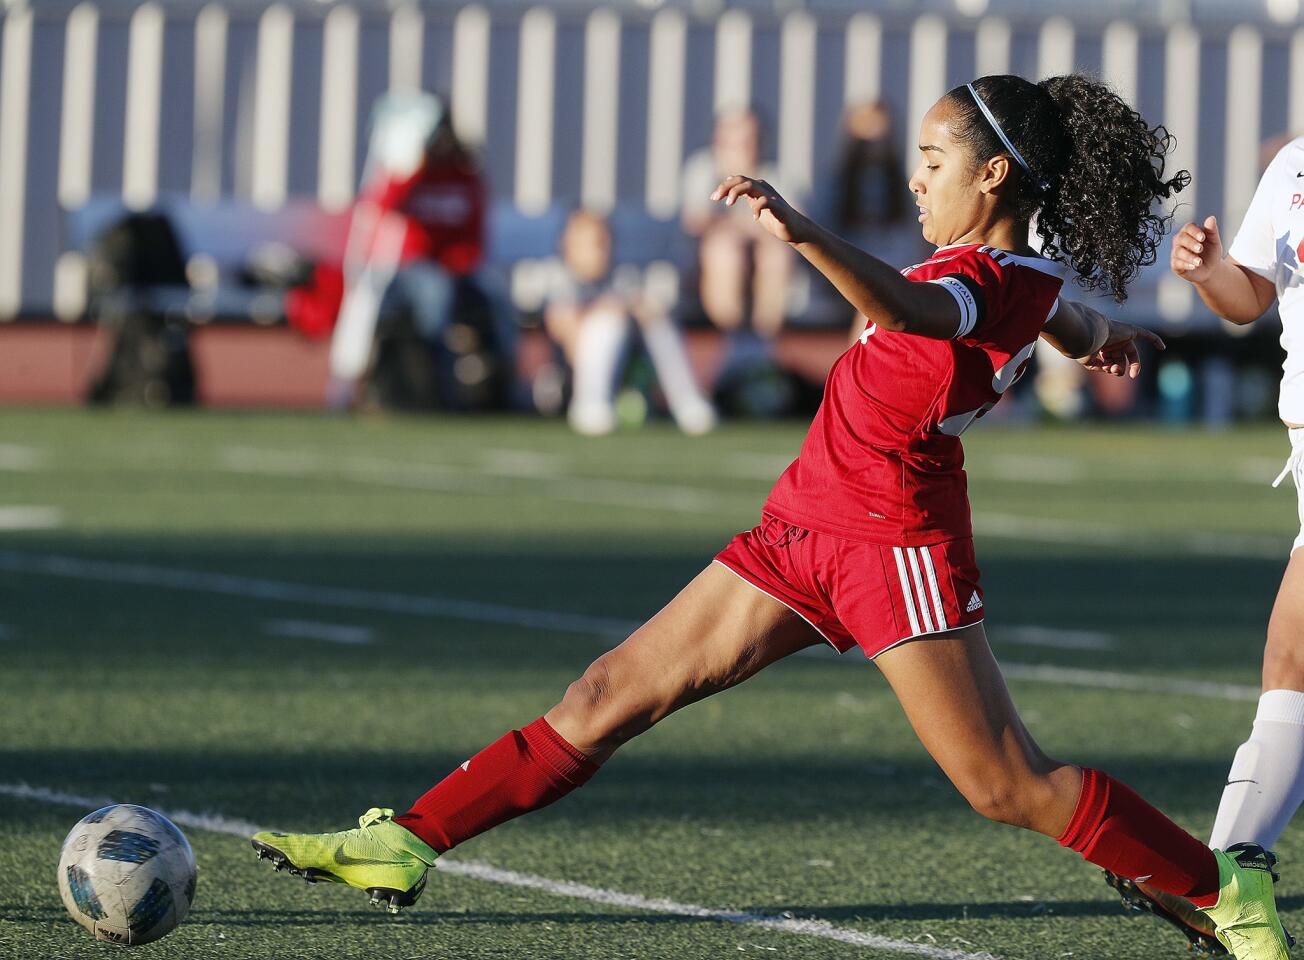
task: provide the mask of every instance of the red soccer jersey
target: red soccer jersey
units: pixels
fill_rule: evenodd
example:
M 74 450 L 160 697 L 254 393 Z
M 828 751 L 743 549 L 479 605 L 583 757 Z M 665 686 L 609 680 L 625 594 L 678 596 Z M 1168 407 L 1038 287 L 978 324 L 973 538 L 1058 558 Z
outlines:
M 939 283 L 956 298 L 961 320 L 955 339 L 941 340 L 869 327 L 833 366 L 826 384 L 824 398 L 797 458 L 778 480 L 767 501 L 766 511 L 794 525 L 848 539 L 881 544 L 920 546 L 972 536 L 960 433 L 994 406 L 1023 371 L 1044 325 L 1057 308 L 1063 270 L 1051 261 L 973 244 L 940 247 L 931 259 L 902 271 L 910 281 Z
M 477 268 L 482 256 L 484 240 L 484 187 L 478 172 L 468 164 L 450 163 L 439 165 L 426 165 L 406 179 L 380 179 L 365 192 L 365 197 L 387 211 L 396 212 L 405 218 L 408 228 L 400 261 L 406 263 L 419 259 L 436 261 L 452 274 L 463 275 Z

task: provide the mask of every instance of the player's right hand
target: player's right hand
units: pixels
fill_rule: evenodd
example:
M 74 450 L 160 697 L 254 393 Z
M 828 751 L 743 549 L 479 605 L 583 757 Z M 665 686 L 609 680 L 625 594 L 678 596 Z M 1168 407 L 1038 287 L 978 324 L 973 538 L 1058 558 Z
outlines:
M 781 241 L 792 243 L 798 242 L 797 230 L 802 220 L 801 215 L 766 181 L 741 175 L 733 175 L 724 179 L 711 194 L 710 199 L 732 207 L 741 198 L 749 204 L 754 219 L 766 230 Z
M 1202 224 L 1188 223 L 1174 237 L 1171 258 L 1171 269 L 1178 277 L 1193 283 L 1202 283 L 1210 277 L 1214 269 L 1223 258 L 1224 252 L 1216 217 L 1210 215 Z

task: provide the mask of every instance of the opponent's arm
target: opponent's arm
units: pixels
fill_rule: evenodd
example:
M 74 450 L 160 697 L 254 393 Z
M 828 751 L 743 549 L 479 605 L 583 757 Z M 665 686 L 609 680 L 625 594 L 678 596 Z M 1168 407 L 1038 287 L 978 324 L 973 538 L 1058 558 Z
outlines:
M 1160 351 L 1166 348 L 1163 340 L 1148 329 L 1110 319 L 1091 307 L 1074 301 L 1060 300 L 1056 311 L 1043 328 L 1042 337 L 1064 355 L 1077 360 L 1089 370 L 1121 377 L 1126 375 L 1133 379 L 1139 375 L 1141 362 L 1136 342 L 1144 340 Z
M 961 308 L 954 294 L 938 284 L 908 281 L 892 266 L 846 242 L 797 211 L 764 180 L 732 175 L 720 183 L 711 198 L 729 205 L 745 198 L 757 222 L 776 238 L 789 244 L 829 280 L 844 298 L 873 323 L 886 330 L 904 332 L 940 339 L 955 337 L 962 321 Z
M 1226 255 L 1215 216 L 1210 216 L 1202 224 L 1188 223 L 1175 235 L 1170 263 L 1173 273 L 1193 284 L 1202 300 L 1215 314 L 1230 322 L 1240 325 L 1250 324 L 1264 314 L 1276 298 L 1276 289 L 1272 282 Z

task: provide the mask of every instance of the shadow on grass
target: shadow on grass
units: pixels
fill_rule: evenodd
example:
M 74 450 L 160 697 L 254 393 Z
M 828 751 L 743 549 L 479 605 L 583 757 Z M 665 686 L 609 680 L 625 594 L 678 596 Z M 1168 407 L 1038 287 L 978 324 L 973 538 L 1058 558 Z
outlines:
M 705 565 L 734 532 L 723 528 L 719 534 L 646 536 L 643 544 L 626 536 L 615 551 L 611 533 L 588 531 L 567 537 L 523 531 L 517 537 L 414 536 L 322 536 L 298 530 L 278 534 L 182 537 L 119 535 L 88 539 L 57 534 L 15 541 L 23 553 L 70 556 L 308 584 L 427 595 L 492 604 L 593 615 L 636 622 L 653 614 Z M 1189 556 L 1175 551 L 1142 556 L 1037 550 L 994 541 L 986 555 L 978 543 L 992 615 L 988 625 L 998 645 L 1004 622 L 1111 631 L 1115 625 L 1147 640 L 1105 657 L 1096 651 L 1008 649 L 1012 659 L 1035 659 L 1072 666 L 1116 668 L 1243 670 L 1260 654 L 1256 645 L 1228 642 L 1229 637 L 1260 639 L 1285 561 Z M 237 610 L 244 616 L 329 614 L 362 620 L 398 617 L 414 624 L 458 625 L 454 619 L 294 603 L 137 583 L 115 583 L 15 571 L 5 572 L 22 586 L 23 601 L 5 615 L 21 621 L 26 610 L 48 630 L 54 628 L 68 637 L 68 654 L 95 659 L 95 648 L 82 641 L 86 623 L 109 613 L 129 637 L 133 624 L 144 633 L 164 622 L 169 636 L 204 635 L 216 615 Z M 489 644 L 473 643 L 458 652 L 459 663 L 482 664 L 504 673 L 572 659 L 577 649 L 587 652 L 612 639 L 484 624 L 477 629 L 503 632 L 513 642 L 511 659 Z M 270 651 L 260 635 L 222 644 L 222 663 L 266 661 Z M 59 659 L 64 647 L 47 643 L 40 656 Z M 1102 627 L 1100 597 L 1109 597 L 1107 624 Z M 204 658 L 197 648 L 177 651 L 186 659 Z
M 114 750 L 46 749 L 0 750 L 0 767 L 9 779 L 86 796 L 247 818 L 259 823 L 269 811 L 295 811 L 296 824 L 260 823 L 271 828 L 322 829 L 343 823 L 379 801 L 398 807 L 415 798 L 465 758 L 448 754 L 427 758 L 359 752 L 249 753 L 198 749 L 193 752 Z M 689 817 L 695 821 L 726 821 L 750 828 L 771 823 L 827 822 L 830 816 L 884 823 L 933 817 L 977 824 L 979 819 L 921 750 L 917 763 L 894 760 L 892 775 L 883 776 L 870 753 L 863 757 L 678 757 L 619 756 L 585 789 L 543 815 L 597 828 Z M 1133 786 L 1157 806 L 1179 817 L 1191 813 L 1206 817 L 1225 777 L 1226 758 L 1202 760 L 1131 756 L 1118 763 L 1106 755 L 1077 756 L 1074 760 L 1101 767 Z M 60 824 L 69 816 L 66 808 L 50 808 L 37 799 L 40 815 Z M 166 775 L 169 792 L 158 796 L 140 788 Z M 0 795 L 0 803 L 19 802 Z

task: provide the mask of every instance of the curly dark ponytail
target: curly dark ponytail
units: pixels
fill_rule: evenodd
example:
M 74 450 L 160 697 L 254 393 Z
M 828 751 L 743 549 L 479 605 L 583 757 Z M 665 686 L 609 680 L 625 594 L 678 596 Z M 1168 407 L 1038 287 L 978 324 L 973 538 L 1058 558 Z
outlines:
M 1015 164 L 1011 190 L 1003 198 L 1018 219 L 1035 220 L 1044 256 L 1071 266 L 1085 289 L 1108 291 L 1119 303 L 1126 299 L 1126 287 L 1141 267 L 1155 262 L 1161 240 L 1173 218 L 1155 210 L 1156 201 L 1170 197 L 1190 184 L 1190 174 L 1184 170 L 1165 180 L 1165 159 L 1175 140 L 1163 126 L 1153 127 L 1105 84 L 1074 73 L 1034 83 L 1017 76 L 987 76 L 972 84 L 1031 170 L 1031 177 Z M 967 144 L 979 164 L 992 156 L 1009 153 L 965 86 L 952 89 L 946 96 L 956 114 L 952 124 L 956 139 Z

